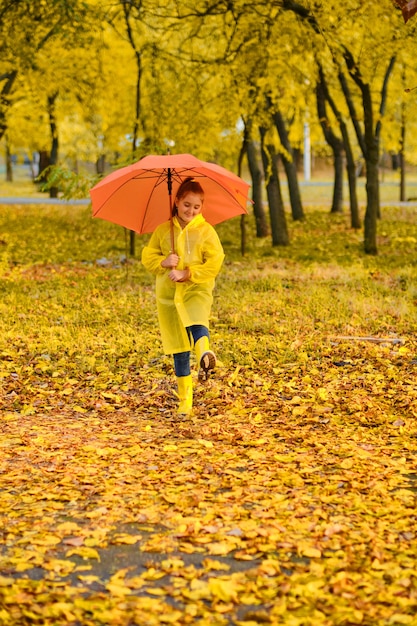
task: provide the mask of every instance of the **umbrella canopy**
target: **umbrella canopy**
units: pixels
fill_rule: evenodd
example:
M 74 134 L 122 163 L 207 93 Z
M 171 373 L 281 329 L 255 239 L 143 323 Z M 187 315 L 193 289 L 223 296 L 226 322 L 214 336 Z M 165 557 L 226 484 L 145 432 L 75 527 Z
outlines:
M 115 171 L 104 178 L 90 190 L 93 216 L 118 224 L 138 233 L 152 233 L 159 224 L 170 220 L 173 200 L 182 181 L 188 177 L 192 177 L 200 183 L 204 191 L 203 215 L 210 224 L 214 225 L 233 217 L 247 213 L 248 192 L 250 185 L 233 173 L 218 165 L 200 160 L 189 154 L 176 155 L 149 155 L 135 163 Z

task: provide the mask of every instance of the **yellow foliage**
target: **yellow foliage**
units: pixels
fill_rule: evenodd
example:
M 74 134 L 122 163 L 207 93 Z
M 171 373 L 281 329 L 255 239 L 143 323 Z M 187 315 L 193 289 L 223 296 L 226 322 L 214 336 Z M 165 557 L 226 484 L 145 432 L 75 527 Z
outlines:
M 314 626 L 386 624 L 415 624 L 417 527 L 415 514 L 416 438 L 416 309 L 414 303 L 415 266 L 397 266 L 399 250 L 389 256 L 394 266 L 386 269 L 387 257 L 336 264 L 333 258 L 306 263 L 306 249 L 315 254 L 304 231 L 326 232 L 343 258 L 354 238 L 343 222 L 311 212 L 305 223 L 292 225 L 296 243 L 291 250 L 266 253 L 265 242 L 254 242 L 253 258 L 230 258 L 217 287 L 218 310 L 212 324 L 212 341 L 224 363 L 204 386 L 195 384 L 194 416 L 178 419 L 171 361 L 160 355 L 151 286 L 137 261 L 100 267 L 93 260 L 109 255 L 109 244 L 123 247 L 124 236 L 107 224 L 93 224 L 84 209 L 0 209 L 0 226 L 7 235 L 10 258 L 21 259 L 21 264 L 7 264 L 0 281 L 1 434 L 0 439 L 0 625 L 15 626 L 28 623 L 63 624 L 222 626 L 227 623 Z M 223 233 L 233 238 L 232 226 L 224 225 Z M 51 227 L 51 223 L 65 224 L 64 232 Z M 391 212 L 391 222 L 398 224 L 399 213 Z M 379 270 L 370 276 L 370 264 Z

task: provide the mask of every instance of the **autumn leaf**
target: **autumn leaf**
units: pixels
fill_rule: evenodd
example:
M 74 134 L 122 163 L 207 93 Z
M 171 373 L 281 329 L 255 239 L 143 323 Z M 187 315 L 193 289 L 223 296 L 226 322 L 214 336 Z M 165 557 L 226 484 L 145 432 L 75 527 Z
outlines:
M 75 548 L 66 552 L 66 556 L 69 557 L 75 555 L 79 556 L 85 560 L 96 559 L 100 562 L 100 557 L 98 552 L 94 548 L 86 547 L 78 547 L 80 548 Z
M 321 209 L 310 210 L 305 223 L 290 225 L 299 242 L 288 250 L 270 252 L 261 240 L 245 260 L 232 255 L 216 287 L 216 317 L 212 322 L 212 341 L 223 363 L 209 381 L 194 387 L 194 414 L 187 420 L 177 420 L 172 360 L 162 355 L 155 320 L 153 289 L 139 262 L 132 260 L 128 268 L 101 267 L 83 260 L 95 258 L 96 248 L 118 240 L 90 229 L 89 213 L 49 207 L 20 209 L 19 214 L 0 211 L 14 249 L 25 254 L 25 267 L 16 266 L 0 286 L 0 408 L 0 514 L 1 526 L 0 623 L 15 626 L 29 622 L 117 624 L 269 623 L 276 624 L 412 624 L 415 617 L 415 561 L 417 530 L 414 512 L 417 465 L 415 458 L 417 388 L 415 384 L 416 311 L 403 280 L 415 283 L 415 270 L 390 243 L 380 258 L 336 264 L 332 255 L 310 265 L 304 255 L 316 256 L 313 233 L 326 232 L 335 254 L 357 244 L 354 233 Z M 393 234 L 399 224 L 415 235 L 415 219 L 387 207 L 387 232 Z M 48 222 L 63 219 L 70 230 L 74 262 L 59 257 L 69 233 L 55 233 Z M 42 251 L 22 235 L 30 225 L 40 235 L 50 233 Z M 233 231 L 225 224 L 223 232 L 233 240 Z M 89 233 L 81 244 L 78 233 Z M 369 264 L 379 271 L 370 276 Z
M 213 597 L 224 602 L 236 602 L 238 599 L 238 591 L 243 588 L 235 580 L 231 579 L 225 579 L 220 577 L 218 578 L 209 578 L 208 583 L 208 587 Z

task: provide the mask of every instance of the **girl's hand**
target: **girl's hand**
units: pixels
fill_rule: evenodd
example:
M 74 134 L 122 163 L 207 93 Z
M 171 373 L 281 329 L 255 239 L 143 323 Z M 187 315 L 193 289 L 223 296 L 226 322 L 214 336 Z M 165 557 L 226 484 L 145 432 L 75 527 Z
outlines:
M 188 280 L 190 276 L 190 270 L 187 268 L 183 270 L 178 270 L 174 269 L 170 271 L 168 275 L 172 282 L 184 282 Z
M 178 265 L 179 259 L 178 255 L 174 253 L 171 253 L 161 262 L 161 266 L 165 268 L 174 268 Z

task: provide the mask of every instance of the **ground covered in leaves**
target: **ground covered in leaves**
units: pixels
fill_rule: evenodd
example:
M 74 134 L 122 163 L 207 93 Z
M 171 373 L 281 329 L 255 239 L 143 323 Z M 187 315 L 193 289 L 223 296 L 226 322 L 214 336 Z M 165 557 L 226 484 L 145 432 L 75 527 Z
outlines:
M 228 257 L 218 282 L 211 329 L 213 346 L 221 359 L 215 377 L 195 388 L 195 413 L 188 419 L 177 419 L 172 363 L 161 354 L 152 282 L 138 261 L 126 260 L 124 230 L 91 218 L 86 207 L 0 207 L 0 624 L 10 626 L 30 624 L 152 626 L 161 624 L 331 626 L 417 624 L 417 511 L 416 507 L 417 449 L 416 227 L 412 209 L 385 209 L 376 259 L 362 255 L 360 234 L 348 230 L 348 216 L 330 216 L 325 210 L 313 209 L 303 223 L 291 224 L 291 247 L 272 250 L 269 241 L 250 240 L 245 258 L 239 255 L 239 220 L 218 227 Z

